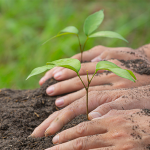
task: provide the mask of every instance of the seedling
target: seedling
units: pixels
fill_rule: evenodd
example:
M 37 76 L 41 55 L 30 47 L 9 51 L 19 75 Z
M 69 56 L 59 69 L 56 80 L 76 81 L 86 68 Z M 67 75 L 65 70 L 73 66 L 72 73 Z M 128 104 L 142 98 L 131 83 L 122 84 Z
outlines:
M 79 60 L 77 59 L 70 58 L 66 58 L 64 59 L 60 59 L 55 61 L 49 62 L 48 62 L 46 66 L 39 67 L 34 69 L 27 78 L 27 79 L 31 77 L 32 76 L 39 74 L 47 70 L 49 70 L 55 67 L 62 67 L 67 68 L 71 70 L 72 70 L 77 73 L 77 75 L 81 81 L 86 91 L 86 100 L 87 116 L 87 120 L 88 118 L 88 92 L 89 86 L 93 78 L 99 69 L 100 70 L 106 70 L 110 71 L 123 78 L 125 78 L 134 82 L 135 82 L 136 78 L 132 71 L 125 69 L 123 69 L 119 67 L 115 64 L 111 62 L 107 61 L 101 61 L 97 63 L 96 67 L 95 72 L 92 77 L 90 80 L 88 74 L 88 69 L 87 72 L 87 79 L 88 83 L 86 87 L 85 84 L 81 78 L 79 74 L 80 68 L 81 68 L 81 64 Z
M 136 78 L 132 71 L 120 68 L 115 64 L 111 62 L 107 61 L 101 61 L 97 63 L 95 72 L 92 77 L 90 80 L 88 74 L 88 69 L 87 72 L 87 86 L 85 86 L 85 84 L 81 78 L 79 74 L 80 68 L 81 68 L 81 64 L 79 60 L 70 58 L 65 58 L 67 59 L 62 59 L 50 62 L 48 62 L 46 66 L 39 67 L 34 69 L 27 78 L 27 79 L 31 77 L 32 76 L 39 74 L 47 70 L 49 70 L 57 66 L 67 68 L 76 72 L 84 87 L 86 91 L 86 99 L 87 117 L 88 120 L 88 90 L 91 82 L 98 70 L 106 70 L 110 71 L 123 78 L 125 78 L 135 82 Z M 77 28 L 73 26 L 69 26 L 60 31 L 57 35 L 46 41 L 44 44 L 50 40 L 63 35 L 72 34 L 76 35 L 78 39 L 80 48 L 81 56 L 81 63 L 82 61 L 82 54 L 84 50 L 85 46 L 86 43 L 89 38 L 100 37 L 105 37 L 116 38 L 121 39 L 127 42 L 127 40 L 117 33 L 110 31 L 101 31 L 93 33 L 98 27 L 102 22 L 104 18 L 104 15 L 103 10 L 101 10 L 87 17 L 84 23 L 83 29 L 86 36 L 87 37 L 82 47 L 78 33 L 78 29 Z
M 104 15 L 103 10 L 101 10 L 87 17 L 85 21 L 83 26 L 83 30 L 86 36 L 86 39 L 82 47 L 78 33 L 78 29 L 77 28 L 73 26 L 69 26 L 60 31 L 57 35 L 49 39 L 45 42 L 42 44 L 44 44 L 49 41 L 57 37 L 69 34 L 73 34 L 73 35 L 77 36 L 79 44 L 81 54 L 81 62 L 83 62 L 82 60 L 83 60 L 82 56 L 86 43 L 87 42 L 89 38 L 99 37 L 103 37 L 116 38 L 121 39 L 127 42 L 129 42 L 125 39 L 119 34 L 115 32 L 111 31 L 101 31 L 93 33 L 99 26 L 102 22 L 104 18 Z

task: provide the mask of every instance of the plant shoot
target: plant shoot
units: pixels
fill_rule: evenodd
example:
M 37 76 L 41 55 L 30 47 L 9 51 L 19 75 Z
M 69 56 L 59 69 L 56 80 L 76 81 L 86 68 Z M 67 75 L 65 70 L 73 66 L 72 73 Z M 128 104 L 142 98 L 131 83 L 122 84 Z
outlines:
M 79 32 L 77 28 L 73 26 L 69 26 L 60 31 L 57 35 L 49 39 L 45 42 L 42 44 L 44 44 L 50 40 L 51 40 L 57 37 L 64 35 L 72 34 L 76 36 L 77 36 L 79 44 L 81 56 L 81 62 L 83 62 L 83 52 L 85 48 L 85 46 L 89 38 L 102 37 L 117 38 L 125 41 L 128 42 L 128 41 L 119 34 L 115 32 L 111 31 L 102 31 L 94 32 L 99 26 L 102 22 L 104 18 L 104 15 L 103 10 L 99 10 L 101 11 L 96 12 L 93 14 L 87 17 L 85 20 L 83 27 L 84 34 L 86 35 L 86 39 L 83 45 L 81 45 L 81 44 L 78 32 Z
M 123 78 L 125 78 L 134 82 L 135 82 L 136 78 L 132 71 L 125 69 L 123 69 L 119 67 L 115 64 L 111 62 L 107 61 L 101 61 L 97 63 L 96 67 L 95 72 L 92 77 L 90 80 L 88 74 L 88 69 L 87 72 L 87 81 L 88 83 L 86 87 L 85 84 L 79 74 L 80 68 L 81 68 L 81 64 L 79 60 L 77 59 L 70 58 L 66 58 L 64 59 L 60 59 L 55 61 L 49 62 L 48 62 L 46 66 L 39 67 L 34 69 L 27 78 L 27 79 L 31 77 L 32 76 L 39 74 L 47 70 L 49 70 L 55 67 L 63 67 L 72 70 L 77 73 L 77 75 L 81 81 L 86 91 L 86 100 L 87 116 L 87 120 L 88 118 L 88 90 L 91 82 L 93 78 L 99 69 L 100 70 L 106 70 L 110 71 Z

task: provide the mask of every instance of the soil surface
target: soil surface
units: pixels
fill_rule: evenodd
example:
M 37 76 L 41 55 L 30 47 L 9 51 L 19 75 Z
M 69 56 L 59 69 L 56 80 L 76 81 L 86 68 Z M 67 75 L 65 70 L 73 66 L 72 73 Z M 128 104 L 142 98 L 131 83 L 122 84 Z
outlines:
M 38 138 L 28 138 L 28 137 L 39 124 L 46 119 L 49 115 L 58 110 L 54 103 L 57 97 L 53 97 L 47 96 L 45 92 L 47 87 L 57 82 L 55 80 L 51 78 L 44 84 L 41 88 L 33 90 L 18 90 L 4 89 L 0 90 L 0 150 L 43 150 L 45 149 L 53 146 L 52 141 L 53 136 Z M 77 117 L 65 126 L 62 130 L 72 127 L 86 120 L 86 116 L 82 115 L 82 116 Z
M 49 115 L 58 110 L 58 109 L 55 105 L 55 100 L 58 96 L 57 97 L 53 97 L 47 96 L 45 91 L 48 86 L 56 83 L 58 81 L 56 81 L 52 78 L 51 78 L 44 84 L 38 89 L 32 90 L 21 90 L 1 89 L 0 92 L 0 146 L 0 150 L 43 150 L 45 149 L 53 146 L 52 141 L 53 136 L 38 138 L 30 138 L 28 137 L 39 124 L 46 119 Z M 143 74 L 150 75 L 150 64 L 145 60 L 139 59 L 135 59 L 137 60 L 132 60 L 126 61 L 120 60 L 122 63 L 122 65 L 134 70 L 136 72 L 140 74 Z M 82 115 L 81 115 L 72 120 L 71 122 L 64 126 L 62 130 L 72 127 L 86 120 L 86 116 Z M 145 115 L 146 113 L 150 116 L 150 111 L 145 111 Z M 111 72 L 104 72 L 105 73 L 107 74 Z M 148 146 L 147 149 L 150 149 L 150 146 Z

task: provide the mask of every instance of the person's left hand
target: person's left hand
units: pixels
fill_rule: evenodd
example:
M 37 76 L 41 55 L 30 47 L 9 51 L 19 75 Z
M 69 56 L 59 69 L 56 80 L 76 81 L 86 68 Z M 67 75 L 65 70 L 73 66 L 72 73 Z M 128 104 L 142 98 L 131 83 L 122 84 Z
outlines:
M 123 150 L 125 149 L 130 150 L 128 149 L 137 150 L 142 150 L 149 149 L 150 147 L 150 127 L 149 129 L 150 121 L 150 110 L 144 110 L 137 109 L 133 110 L 113 110 L 111 111 L 102 118 L 93 120 L 91 121 L 81 123 L 78 125 L 74 127 L 61 132 L 53 138 L 53 143 L 56 144 L 61 144 L 55 146 L 51 148 L 45 149 L 48 150 L 92 150 Z

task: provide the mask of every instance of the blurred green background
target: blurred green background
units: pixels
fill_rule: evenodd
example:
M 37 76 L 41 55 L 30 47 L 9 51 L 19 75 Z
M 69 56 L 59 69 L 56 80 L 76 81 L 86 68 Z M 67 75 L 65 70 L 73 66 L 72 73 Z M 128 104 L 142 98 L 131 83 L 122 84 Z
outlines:
M 124 46 L 131 47 L 135 49 L 150 42 L 150 4 L 149 0 L 104 0 L 31 0 L 0 0 L 0 88 L 27 89 L 31 89 L 39 87 L 38 82 L 42 75 L 35 76 L 26 81 L 26 78 L 33 68 L 44 65 L 48 61 L 49 61 L 65 57 L 69 57 L 79 52 L 79 48 L 77 38 L 72 35 L 68 35 L 54 39 L 54 40 L 49 42 L 42 46 L 42 43 L 51 37 L 55 35 L 62 29 L 71 25 L 75 26 L 80 30 L 81 41 L 85 41 L 85 37 L 83 33 L 83 24 L 86 17 L 98 10 L 104 9 L 105 18 L 98 30 L 110 30 L 118 32 L 130 42 L 126 43 L 120 40 L 105 38 L 100 38 L 90 39 L 87 44 L 85 49 L 87 50 L 97 45 L 102 45 L 110 47 L 115 47 Z

